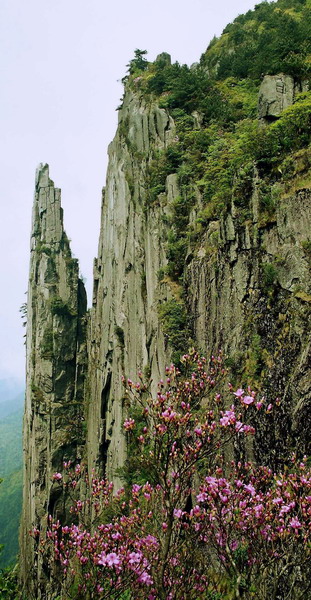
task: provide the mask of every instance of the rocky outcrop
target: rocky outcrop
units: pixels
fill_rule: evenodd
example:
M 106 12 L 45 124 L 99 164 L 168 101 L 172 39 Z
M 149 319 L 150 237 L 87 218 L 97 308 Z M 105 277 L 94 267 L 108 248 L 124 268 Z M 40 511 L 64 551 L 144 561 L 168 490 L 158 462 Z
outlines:
M 169 353 L 159 320 L 158 311 L 159 303 L 172 296 L 171 287 L 159 282 L 158 274 L 166 264 L 164 219 L 170 199 L 176 192 L 172 178 L 168 179 L 167 190 L 154 204 L 149 204 L 146 182 L 148 166 L 155 151 L 166 148 L 175 136 L 174 122 L 167 113 L 156 104 L 149 106 L 136 95 L 128 90 L 119 115 L 119 127 L 115 138 L 109 148 L 109 163 L 106 188 L 103 193 L 101 226 L 98 257 L 94 265 L 94 291 L 89 340 L 89 380 L 88 387 L 91 400 L 88 406 L 88 467 L 96 466 L 107 472 L 108 476 L 118 480 L 116 473 L 123 463 L 126 455 L 125 438 L 122 431 L 122 425 L 124 420 L 122 375 L 136 379 L 138 370 L 145 369 L 154 381 L 158 380 L 167 362 Z
M 308 408 L 311 401 L 310 373 L 311 343 L 309 326 L 311 301 L 310 254 L 306 251 L 311 229 L 311 189 L 303 189 L 280 196 L 274 212 L 267 221 L 260 214 L 258 199 L 258 189 L 260 182 L 255 171 L 249 218 L 241 220 L 239 209 L 232 201 L 231 209 L 219 222 L 212 224 L 202 239 L 196 255 L 189 263 L 186 270 L 186 291 L 189 311 L 193 317 L 194 337 L 198 347 L 224 351 L 232 380 L 238 385 L 256 382 L 257 389 L 271 401 L 278 397 L 280 406 L 274 414 L 262 420 L 258 428 L 255 447 L 259 461 L 280 467 L 294 450 L 310 453 L 310 418 Z M 216 229 L 219 233 L 219 242 L 211 246 L 211 236 Z
M 308 90 L 308 84 L 306 81 L 298 82 L 292 76 L 282 73 L 274 75 L 265 75 L 260 86 L 258 104 L 258 115 L 260 119 L 268 120 L 272 120 L 280 116 L 281 112 L 293 103 L 297 94 L 297 93 Z
M 310 307 L 311 286 L 308 254 L 304 245 L 309 238 L 311 213 L 311 192 L 307 190 L 286 193 L 276 189 L 270 193 L 277 195 L 274 211 L 263 214 L 260 202 L 260 178 L 254 169 L 252 197 L 249 202 L 249 216 L 245 218 L 232 199 L 231 209 L 219 220 L 210 222 L 195 248 L 189 249 L 184 284 L 184 293 L 195 346 L 209 353 L 221 348 L 226 355 L 232 378 L 239 383 L 255 383 L 270 400 L 279 395 L 281 406 L 277 422 L 266 420 L 258 430 L 257 443 L 261 460 L 281 462 L 284 443 L 289 450 L 295 447 L 295 439 L 299 433 L 302 448 L 306 449 L 308 436 L 303 433 L 305 419 L 303 411 L 310 401 L 310 390 L 307 379 L 310 344 L 307 323 Z M 180 298 L 180 287 L 168 277 L 158 277 L 165 271 L 169 217 L 172 203 L 180 194 L 176 173 L 171 173 L 166 179 L 165 190 L 150 201 L 150 167 L 154 153 L 173 144 L 176 136 L 174 124 L 167 111 L 154 104 L 146 104 L 139 94 L 127 91 L 119 117 L 118 132 L 109 149 L 109 163 L 106 188 L 103 193 L 99 254 L 94 266 L 94 293 L 89 336 L 89 353 L 88 456 L 89 467 L 97 466 L 118 482 L 118 470 L 126 458 L 126 440 L 121 428 L 124 418 L 122 376 L 136 379 L 138 370 L 145 370 L 155 382 L 160 378 L 172 352 L 159 315 L 159 309 L 167 300 Z M 197 207 L 202 202 L 197 189 Z M 197 208 L 190 218 L 195 221 Z
M 293 450 L 307 451 L 310 443 L 310 344 L 309 329 L 311 290 L 310 267 L 311 191 L 307 184 L 308 157 L 301 151 L 292 157 L 295 183 L 286 187 L 267 180 L 261 181 L 255 166 L 250 187 L 241 205 L 232 198 L 221 217 L 205 222 L 188 251 L 182 284 L 168 276 L 167 240 L 174 223 L 174 207 L 181 193 L 176 172 L 161 171 L 162 152 L 177 141 L 174 121 L 167 110 L 145 100 L 139 88 L 141 78 L 137 77 L 127 89 L 119 116 L 118 130 L 110 147 L 106 187 L 103 191 L 101 225 L 98 253 L 94 263 L 93 304 L 88 322 L 86 351 L 86 306 L 83 286 L 78 277 L 78 262 L 72 258 L 63 226 L 59 192 L 49 179 L 47 166 L 40 166 L 37 178 L 33 221 L 27 332 L 27 391 L 24 426 L 25 454 L 25 484 L 21 542 L 22 578 L 30 598 L 52 598 L 47 586 L 48 568 L 38 556 L 35 542 L 30 542 L 26 532 L 34 526 L 44 531 L 47 511 L 65 521 L 67 506 L 60 484 L 52 481 L 52 473 L 61 469 L 63 460 L 77 460 L 83 455 L 90 470 L 94 467 L 118 485 L 121 481 L 120 472 L 128 453 L 122 426 L 127 410 L 124 400 L 122 376 L 136 380 L 139 369 L 151 378 L 153 392 L 171 357 L 171 341 L 161 315 L 161 307 L 182 300 L 187 309 L 193 344 L 207 355 L 222 348 L 233 383 L 255 385 L 271 400 L 279 398 L 279 410 L 263 417 L 258 427 L 254 450 L 260 460 L 276 466 L 281 464 Z M 294 99 L 293 79 L 276 76 L 273 80 L 274 92 L 261 91 L 262 118 L 275 117 Z M 190 223 L 195 226 L 203 201 L 199 187 L 192 190 Z M 201 127 L 200 115 L 196 113 L 193 117 L 197 129 Z M 167 61 L 167 55 L 158 58 Z
M 60 202 L 60 192 L 49 178 L 48 165 L 39 165 L 36 176 L 36 190 L 33 210 L 30 271 L 27 307 L 27 335 L 26 398 L 24 418 L 24 492 L 20 542 L 21 556 L 21 578 L 29 598 L 48 598 L 49 567 L 43 563 L 35 541 L 28 534 L 34 527 L 43 532 L 47 525 L 47 514 L 52 514 L 62 521 L 66 518 L 66 500 L 63 496 L 61 487 L 57 481 L 53 483 L 52 474 L 62 470 L 64 460 L 74 461 L 80 457 L 84 440 L 84 380 L 86 363 L 85 342 L 86 297 L 83 284 L 79 278 L 78 261 L 72 257 L 68 240 L 63 227 L 63 217 Z

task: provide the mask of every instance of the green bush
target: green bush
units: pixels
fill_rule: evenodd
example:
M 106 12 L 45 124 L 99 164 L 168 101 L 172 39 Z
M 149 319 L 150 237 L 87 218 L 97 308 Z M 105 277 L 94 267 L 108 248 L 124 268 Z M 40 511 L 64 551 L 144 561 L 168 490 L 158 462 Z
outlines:
M 53 331 L 52 327 L 48 327 L 44 332 L 40 348 L 42 357 L 48 359 L 53 357 Z
M 277 270 L 274 264 L 270 263 L 266 263 L 262 265 L 263 279 L 263 283 L 264 289 L 269 290 L 273 288 L 277 281 Z
M 76 316 L 76 313 L 71 309 L 67 303 L 63 301 L 60 297 L 56 297 L 51 299 L 50 304 L 51 314 L 56 315 L 64 317 L 72 317 Z
M 297 77 L 307 77 L 310 73 L 311 33 L 311 20 L 310 7 L 305 0 L 279 0 L 275 2 L 263 2 L 245 14 L 237 17 L 234 22 L 228 25 L 219 39 L 214 39 L 201 59 L 202 65 L 206 67 L 210 73 L 219 79 L 224 79 L 230 76 L 241 78 L 248 77 L 259 80 L 262 73 L 275 73 L 282 72 L 293 74 Z
M 184 303 L 182 300 L 178 301 L 175 299 L 171 299 L 161 304 L 158 309 L 160 321 L 161 321 L 164 334 L 167 336 L 169 343 L 174 350 L 172 357 L 173 362 L 179 363 L 180 357 L 184 350 L 184 348 L 189 346 L 189 328 L 187 311 Z

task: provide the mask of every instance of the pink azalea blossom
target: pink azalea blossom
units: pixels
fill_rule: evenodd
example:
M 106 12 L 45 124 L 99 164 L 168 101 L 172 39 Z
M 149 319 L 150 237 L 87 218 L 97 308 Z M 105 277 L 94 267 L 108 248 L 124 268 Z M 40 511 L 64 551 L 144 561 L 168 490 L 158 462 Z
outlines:
M 141 561 L 142 557 L 142 553 L 140 552 L 131 552 L 129 555 L 128 559 L 128 563 L 131 565 L 137 564 Z
M 300 521 L 299 521 L 297 517 L 293 517 L 289 523 L 290 527 L 291 527 L 297 531 L 298 529 L 302 527 L 302 525 Z
M 254 402 L 254 398 L 251 396 L 248 395 L 241 398 L 243 399 L 241 400 L 243 404 L 248 405 L 252 404 Z
M 133 429 L 135 424 L 135 423 L 134 419 L 130 418 L 125 421 L 123 425 L 124 429 L 128 431 Z
M 120 565 L 121 561 L 118 555 L 114 552 L 108 553 L 106 556 L 105 552 L 102 552 L 99 556 L 98 564 L 104 565 L 111 567 Z
M 235 392 L 234 391 L 234 395 L 239 398 L 241 398 L 244 394 L 244 390 L 240 388 Z

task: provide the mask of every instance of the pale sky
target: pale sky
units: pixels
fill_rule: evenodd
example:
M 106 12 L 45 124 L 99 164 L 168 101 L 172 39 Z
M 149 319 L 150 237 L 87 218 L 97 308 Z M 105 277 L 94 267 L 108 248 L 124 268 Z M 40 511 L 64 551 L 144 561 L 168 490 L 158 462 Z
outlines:
M 41 161 L 50 165 L 50 177 L 62 191 L 65 227 L 75 256 L 80 259 L 80 269 L 87 282 L 89 301 L 92 284 L 92 266 L 98 244 L 101 190 L 104 184 L 107 161 L 107 148 L 115 133 L 117 118 L 116 108 L 122 95 L 120 80 L 126 73 L 126 65 L 133 57 L 135 48 L 148 50 L 148 59 L 153 60 L 162 51 L 170 53 L 173 61 L 190 64 L 197 62 L 214 35 L 220 35 L 224 27 L 238 15 L 255 7 L 254 0 L 157 0 L 153 2 L 138 0 L 0 0 L 0 170 L 1 192 L 0 206 L 1 226 L 0 276 L 1 280 L 0 313 L 0 378 L 11 376 L 24 377 L 24 346 L 19 307 L 25 302 L 28 276 L 30 223 L 33 198 L 35 169 Z

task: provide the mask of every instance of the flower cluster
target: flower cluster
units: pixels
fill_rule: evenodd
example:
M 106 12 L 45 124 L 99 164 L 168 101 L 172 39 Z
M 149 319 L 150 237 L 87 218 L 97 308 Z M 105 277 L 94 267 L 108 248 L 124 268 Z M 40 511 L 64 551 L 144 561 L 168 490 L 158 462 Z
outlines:
M 160 381 L 156 396 L 152 397 L 141 377 L 139 383 L 124 380 L 129 399 L 128 415 L 124 423 L 124 430 L 129 443 L 136 444 L 134 454 L 142 473 L 148 473 L 148 481 L 141 478 L 114 492 L 112 484 L 93 475 L 85 480 L 90 493 L 87 499 L 75 501 L 72 510 L 79 524 L 64 525 L 50 517 L 46 535 L 40 541 L 40 533 L 36 528 L 33 533 L 43 553 L 52 548 L 53 562 L 61 566 L 66 585 L 79 581 L 78 598 L 94 598 L 100 600 L 124 597 L 153 600 L 197 600 L 226 594 L 229 589 L 235 589 L 235 597 L 253 598 L 244 591 L 255 586 L 258 600 L 269 598 L 289 579 L 300 593 L 307 589 L 310 568 L 311 494 L 311 475 L 306 459 L 292 463 L 290 470 L 276 474 L 267 467 L 256 467 L 249 463 L 224 462 L 223 450 L 227 444 L 255 433 L 253 423 L 257 413 L 265 406 L 265 400 L 257 397 L 253 390 L 234 389 L 229 385 L 229 398 L 227 402 L 217 391 L 217 382 L 224 372 L 221 356 L 213 357 L 210 366 L 201 356 L 184 355 L 185 376 L 172 365 L 167 367 L 165 380 Z M 53 478 L 56 484 L 76 494 L 84 469 L 65 462 L 63 474 L 56 473 Z M 91 516 L 91 522 L 85 523 L 85 515 Z M 272 406 L 268 405 L 266 412 L 271 412 Z

